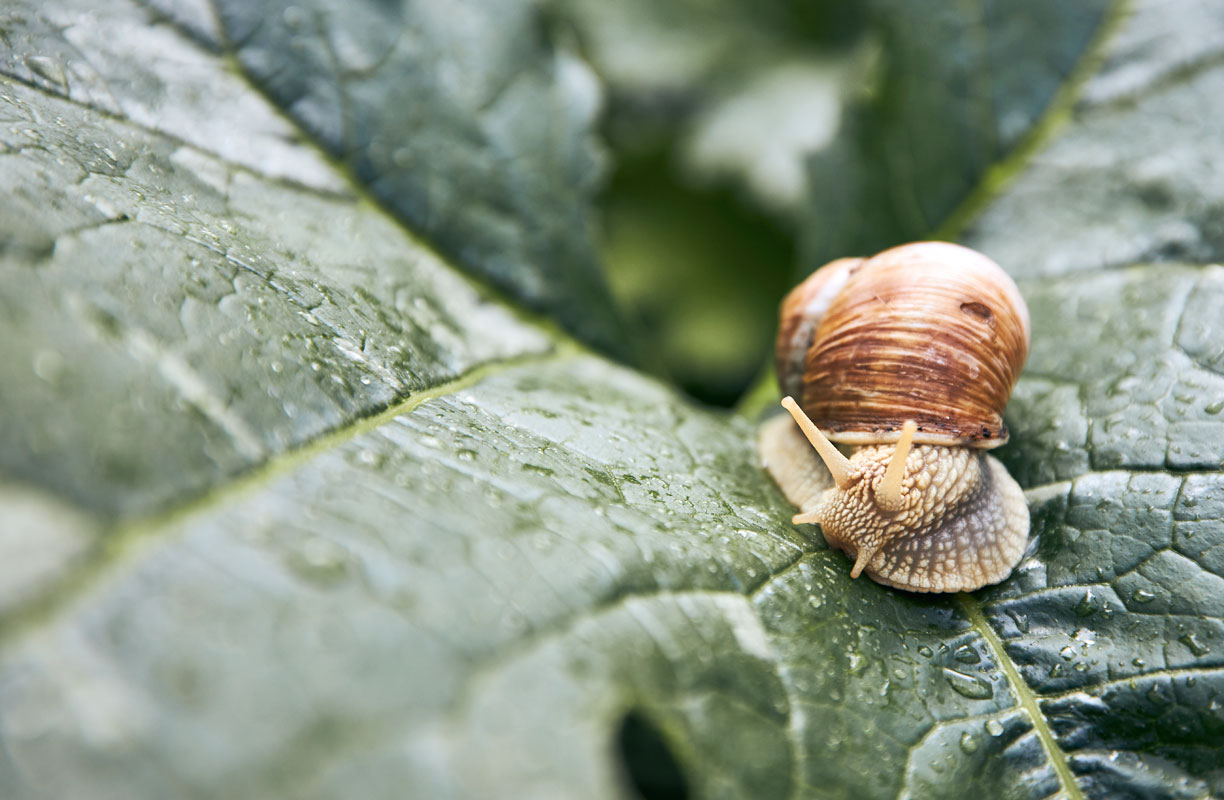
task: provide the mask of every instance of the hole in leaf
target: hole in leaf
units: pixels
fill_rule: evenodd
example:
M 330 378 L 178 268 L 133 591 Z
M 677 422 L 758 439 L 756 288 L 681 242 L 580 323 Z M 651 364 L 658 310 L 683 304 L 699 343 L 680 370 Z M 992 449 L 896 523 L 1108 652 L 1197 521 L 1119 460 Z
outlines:
M 642 800 L 684 800 L 690 796 L 688 785 L 675 756 L 659 731 L 649 719 L 636 710 L 628 713 L 623 720 L 617 735 L 617 750 L 621 758 L 627 782 Z

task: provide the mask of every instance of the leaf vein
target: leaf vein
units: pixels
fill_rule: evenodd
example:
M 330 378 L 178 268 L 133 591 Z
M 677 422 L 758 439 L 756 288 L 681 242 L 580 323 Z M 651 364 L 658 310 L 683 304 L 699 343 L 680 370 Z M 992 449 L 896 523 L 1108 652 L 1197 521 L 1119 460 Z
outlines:
M 1005 675 L 1019 704 L 1028 715 L 1050 763 L 1071 800 L 1085 800 L 1084 795 L 1075 779 L 1066 756 L 1038 705 L 1038 696 L 1023 679 L 1014 663 L 1007 654 L 1001 639 L 986 619 L 976 599 L 965 593 L 959 593 L 956 598 L 971 624 L 983 637 Z

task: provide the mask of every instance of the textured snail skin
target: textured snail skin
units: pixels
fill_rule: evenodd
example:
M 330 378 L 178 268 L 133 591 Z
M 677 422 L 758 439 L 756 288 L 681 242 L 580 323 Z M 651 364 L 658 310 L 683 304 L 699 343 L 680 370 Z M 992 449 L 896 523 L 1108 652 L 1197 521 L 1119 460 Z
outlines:
M 856 560 L 850 575 L 857 578 L 861 571 L 880 583 L 913 592 L 971 591 L 1007 578 L 1026 548 L 1030 518 L 1023 491 L 998 460 L 980 450 L 966 447 L 916 446 L 909 452 L 901 485 L 902 507 L 886 511 L 878 502 L 876 492 L 895 450 L 894 444 L 860 448 L 849 460 L 855 476 L 847 486 L 839 488 L 789 416 L 780 414 L 765 421 L 758 435 L 761 461 L 791 503 L 801 510 L 795 522 L 818 522 L 827 543 Z
M 862 448 L 850 459 L 860 475 L 849 487 L 827 489 L 814 511 L 827 542 L 856 559 L 852 577 L 863 571 L 878 582 L 913 592 L 942 592 L 971 591 L 1006 578 L 1025 549 L 1029 528 L 1029 511 L 1022 492 L 999 461 L 979 450 L 931 445 L 916 445 L 908 455 L 902 487 L 903 507 L 892 513 L 881 508 L 874 493 L 896 448 L 887 445 Z
M 782 401 L 793 417 L 777 416 L 761 427 L 759 444 L 762 461 L 790 501 L 801 509 L 794 523 L 818 523 L 828 544 L 853 558 L 852 578 L 864 572 L 877 582 L 912 592 L 971 591 L 1006 578 L 1024 554 L 1029 530 L 1029 511 L 1022 491 L 1000 462 L 984 451 L 1007 440 L 1001 413 L 1027 354 L 1030 331 L 1029 313 L 1015 284 L 997 264 L 979 253 L 947 243 L 919 243 L 891 249 L 870 259 L 840 259 L 817 271 L 783 301 L 777 352 L 778 379 L 787 397 Z M 857 448 L 847 459 L 829 440 Z

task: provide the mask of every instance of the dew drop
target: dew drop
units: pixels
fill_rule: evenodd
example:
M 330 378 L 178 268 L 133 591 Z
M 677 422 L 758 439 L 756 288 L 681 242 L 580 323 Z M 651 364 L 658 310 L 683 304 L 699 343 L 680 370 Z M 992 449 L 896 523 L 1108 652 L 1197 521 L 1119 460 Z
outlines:
M 1138 603 L 1148 603 L 1155 599 L 1156 595 L 1152 592 L 1145 589 L 1136 589 L 1131 596 L 1132 600 Z
M 33 358 L 32 367 L 35 375 L 42 380 L 49 383 L 56 383 L 64 372 L 65 360 L 58 351 L 47 349 L 38 350 Z
M 357 458 L 360 463 L 367 466 L 381 466 L 384 461 L 383 455 L 378 450 L 367 448 L 359 451 Z
M 963 752 L 967 754 L 971 754 L 977 751 L 979 744 L 977 737 L 968 732 L 964 732 L 960 738 L 960 747 Z
M 955 692 L 969 699 L 987 699 L 993 696 L 993 687 L 985 679 L 968 675 L 944 667 L 944 676 Z
M 1189 633 L 1180 637 L 1179 641 L 1187 647 L 1196 657 L 1200 657 L 1210 652 L 1210 648 L 1206 645 L 1198 640 L 1195 634 Z
M 1082 628 L 1075 631 L 1073 638 L 1078 642 L 1080 642 L 1087 646 L 1095 643 L 1095 632 L 1086 628 Z
M 288 564 L 295 573 L 313 583 L 321 585 L 331 585 L 344 578 L 348 569 L 349 555 L 347 550 L 334 542 L 313 535 L 301 543 L 300 547 L 288 559 Z
M 966 644 L 958 647 L 954 654 L 954 658 L 960 663 L 969 664 L 979 663 L 981 659 L 980 654 L 970 645 Z
M 932 649 L 925 645 L 923 645 L 918 647 L 919 654 L 927 658 L 932 657 L 933 653 Z
M 986 731 L 990 736 L 995 737 L 1000 736 L 1004 730 L 1002 723 L 995 719 L 991 719 L 986 722 L 984 727 Z
M 1101 605 L 1100 601 L 1091 590 L 1087 590 L 1074 610 L 1079 617 L 1085 617 L 1093 615 L 1099 610 Z
M 1146 697 L 1151 703 L 1159 705 L 1167 705 L 1168 699 L 1161 691 L 1159 685 L 1153 685 L 1146 694 Z

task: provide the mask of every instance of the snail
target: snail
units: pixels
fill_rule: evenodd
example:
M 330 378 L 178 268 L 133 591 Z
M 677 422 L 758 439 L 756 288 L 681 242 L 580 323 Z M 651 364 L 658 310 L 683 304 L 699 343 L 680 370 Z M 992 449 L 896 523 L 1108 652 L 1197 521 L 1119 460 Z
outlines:
M 779 414 L 763 426 L 760 439 L 762 461 L 790 501 L 801 509 L 793 523 L 819 523 L 826 542 L 854 559 L 851 577 L 865 573 L 877 582 L 913 592 L 969 591 L 1006 579 L 1026 549 L 1030 515 L 1021 489 L 1002 464 L 985 452 L 1008 441 L 1002 412 L 1027 355 L 1030 338 L 1029 312 L 1015 283 L 995 262 L 975 251 L 950 243 L 922 242 L 889 249 L 870 258 L 839 259 L 819 269 L 783 299 L 775 365 L 788 416 Z M 848 458 L 833 443 L 856 448 Z

